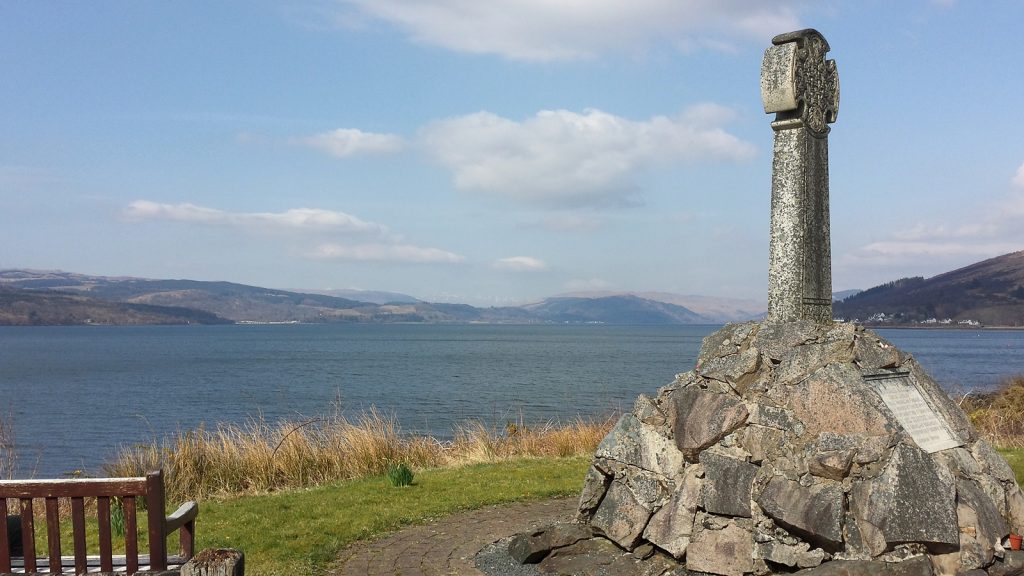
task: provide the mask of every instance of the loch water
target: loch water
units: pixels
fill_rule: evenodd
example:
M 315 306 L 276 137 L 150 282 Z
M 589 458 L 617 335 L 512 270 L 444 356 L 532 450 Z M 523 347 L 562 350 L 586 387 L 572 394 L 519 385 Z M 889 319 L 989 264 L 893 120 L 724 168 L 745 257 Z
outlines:
M 0 417 L 13 423 L 20 474 L 52 478 L 78 469 L 97 474 L 120 446 L 160 439 L 182 430 L 256 418 L 301 420 L 339 411 L 352 418 L 372 407 L 396 417 L 403 431 L 450 438 L 454 426 L 473 419 L 498 428 L 509 422 L 565 422 L 577 417 L 601 416 L 629 408 L 639 393 L 652 394 L 679 373 L 692 369 L 703 338 L 719 326 L 501 325 L 273 325 L 93 327 L 0 327 Z M 915 356 L 940 384 L 952 391 L 991 388 L 1007 376 L 1024 373 L 1024 331 L 935 329 L 931 330 L 878 330 L 881 335 Z

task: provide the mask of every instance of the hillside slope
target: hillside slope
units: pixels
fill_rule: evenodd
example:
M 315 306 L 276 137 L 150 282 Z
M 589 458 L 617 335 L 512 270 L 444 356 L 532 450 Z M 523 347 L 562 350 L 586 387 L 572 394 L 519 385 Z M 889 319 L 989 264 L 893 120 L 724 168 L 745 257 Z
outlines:
M 563 297 L 549 298 L 540 303 L 523 307 L 544 320 L 550 322 L 628 324 L 688 324 L 711 323 L 708 319 L 682 306 L 645 299 L 630 295 L 621 295 L 596 298 L 583 298 Z
M 187 308 L 111 302 L 76 294 L 48 291 L 44 292 L 0 286 L 0 325 L 28 326 L 37 325 L 150 325 L 173 324 L 224 324 L 232 321 L 207 312 Z
M 834 315 L 838 318 L 877 322 L 885 315 L 885 321 L 896 323 L 919 323 L 933 320 L 940 322 L 947 319 L 954 323 L 972 321 L 987 325 L 1010 326 L 1024 326 L 1024 251 L 1019 251 L 983 261 L 927 279 L 920 277 L 905 278 L 869 289 L 834 304 Z
M 612 291 L 583 291 L 563 294 L 556 297 L 581 298 L 600 298 L 612 296 L 633 296 L 644 299 L 683 307 L 702 317 L 701 323 L 716 323 L 743 322 L 762 318 L 766 312 L 766 303 L 748 299 L 657 292 L 636 291 L 632 292 Z

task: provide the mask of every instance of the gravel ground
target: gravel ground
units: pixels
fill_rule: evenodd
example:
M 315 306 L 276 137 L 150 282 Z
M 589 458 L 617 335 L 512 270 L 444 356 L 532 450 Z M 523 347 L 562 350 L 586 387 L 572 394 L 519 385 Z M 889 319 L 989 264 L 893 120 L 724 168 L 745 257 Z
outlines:
M 521 565 L 512 558 L 507 550 L 512 538 L 511 536 L 483 547 L 475 558 L 475 567 L 487 576 L 546 576 L 534 565 Z

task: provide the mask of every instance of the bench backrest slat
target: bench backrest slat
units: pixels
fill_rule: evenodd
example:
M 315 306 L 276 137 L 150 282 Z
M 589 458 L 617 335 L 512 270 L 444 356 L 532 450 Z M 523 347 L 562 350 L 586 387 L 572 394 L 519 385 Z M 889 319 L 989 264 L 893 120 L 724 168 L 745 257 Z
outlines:
M 47 497 L 45 500 L 47 527 L 49 565 L 51 573 L 58 573 L 61 569 L 61 559 L 60 524 L 59 513 L 58 498 L 54 497 Z
M 127 572 L 130 574 L 138 571 L 138 543 L 136 511 L 136 500 L 134 496 L 125 496 L 122 501 L 122 508 L 124 513 L 126 564 Z
M 146 479 L 147 486 L 146 491 L 148 501 L 147 505 L 149 540 L 149 546 L 151 561 L 151 570 L 167 570 L 167 564 L 166 541 L 164 532 L 165 508 L 165 503 L 163 477 L 163 472 L 160 470 L 148 475 Z
M 98 526 L 99 546 L 101 562 L 101 571 L 106 572 L 113 572 L 112 555 L 111 512 L 110 496 L 101 496 L 97 498 L 97 510 Z
M 6 498 L 0 498 L 0 516 L 3 520 L 0 524 L 0 573 L 9 573 L 12 571 L 10 558 L 11 552 L 9 545 L 9 539 L 7 527 L 8 507 Z
M 20 498 L 23 550 L 25 561 L 26 573 L 32 573 L 37 572 L 34 532 L 34 522 L 33 503 L 31 498 Z
M 99 496 L 120 497 L 130 495 L 146 494 L 147 478 L 137 477 L 135 478 L 95 479 L 40 480 L 2 481 L 2 490 L 4 495 L 10 498 L 44 498 L 49 496 L 60 497 L 95 497 Z
M 84 574 L 87 568 L 87 558 L 85 526 L 85 506 L 83 497 L 75 497 L 71 498 L 72 512 L 73 542 L 75 561 L 75 566 L 76 574 Z

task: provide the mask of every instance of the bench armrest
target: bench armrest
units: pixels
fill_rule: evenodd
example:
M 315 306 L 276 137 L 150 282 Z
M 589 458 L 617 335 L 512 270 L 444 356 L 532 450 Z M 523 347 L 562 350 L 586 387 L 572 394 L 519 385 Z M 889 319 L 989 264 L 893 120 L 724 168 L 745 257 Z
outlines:
M 190 501 L 183 504 L 174 512 L 165 519 L 166 534 L 169 534 L 180 528 L 186 524 L 194 521 L 198 514 L 198 506 L 195 501 Z

